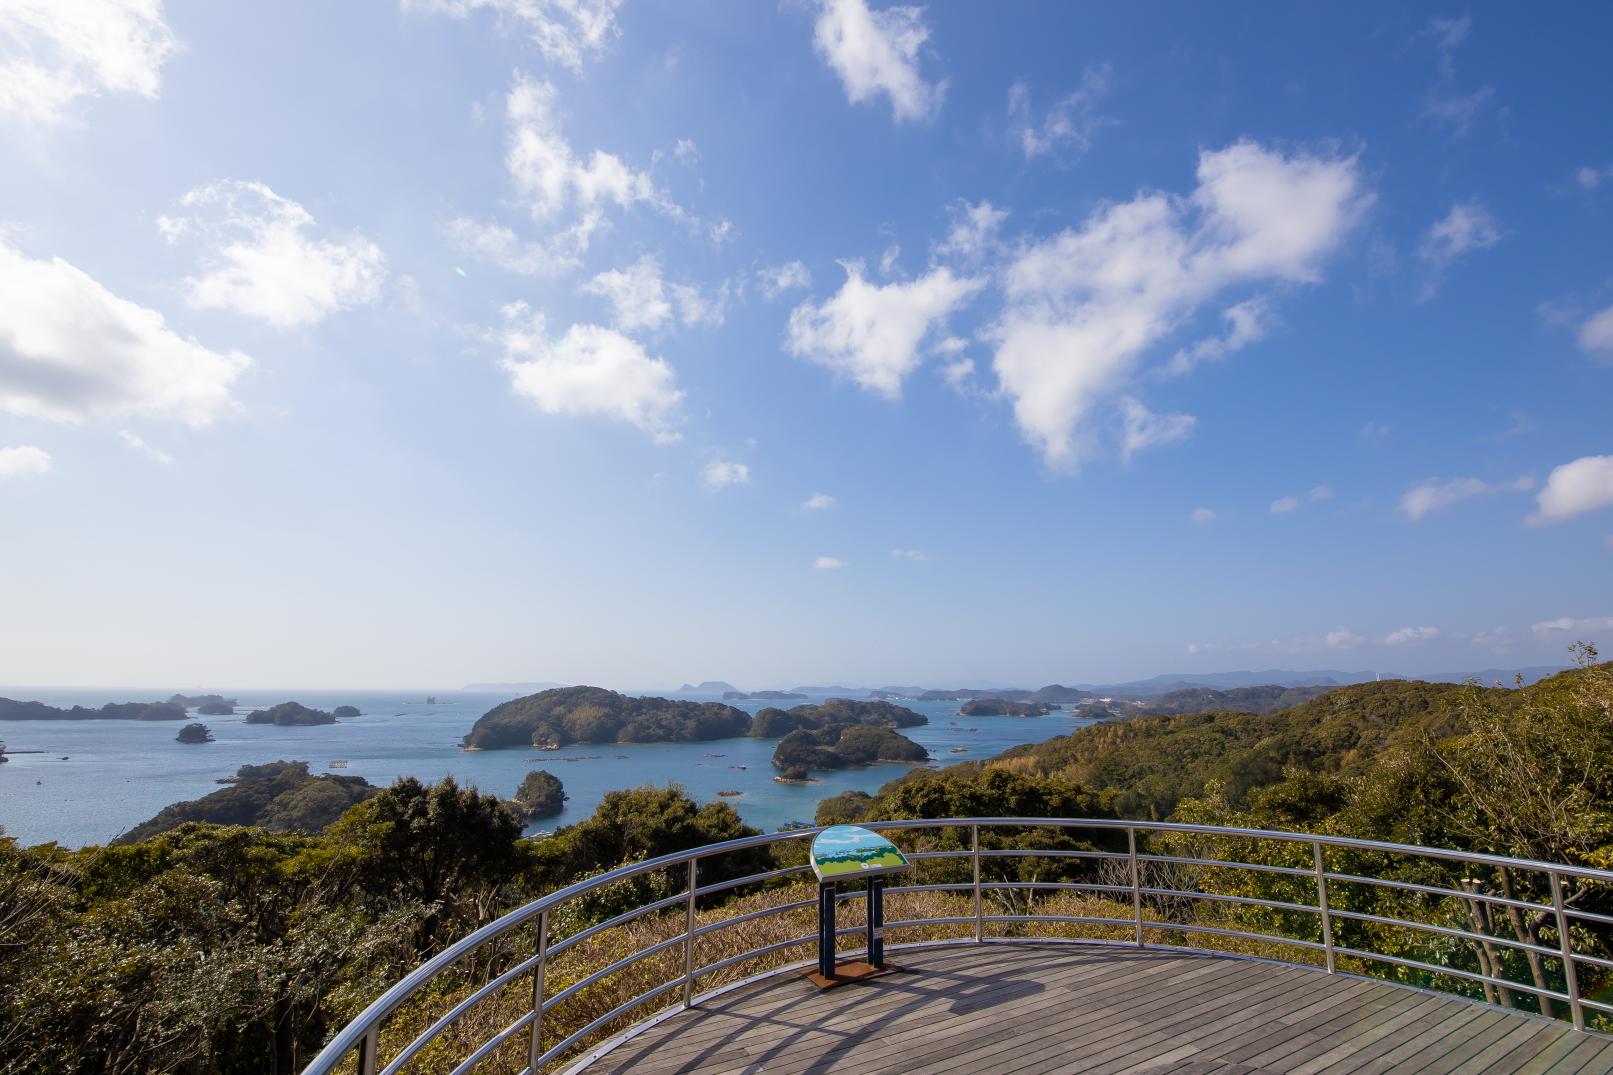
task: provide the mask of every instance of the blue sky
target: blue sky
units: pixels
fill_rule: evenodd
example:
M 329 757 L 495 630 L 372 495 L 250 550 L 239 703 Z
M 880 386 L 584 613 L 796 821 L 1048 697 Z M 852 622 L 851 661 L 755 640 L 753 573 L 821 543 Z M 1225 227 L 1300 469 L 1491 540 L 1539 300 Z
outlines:
M 710 676 L 757 688 L 806 682 L 1081 681 L 1248 667 L 1450 671 L 1561 661 L 1574 638 L 1613 641 L 1613 132 L 1608 7 L 868 5 L 858 0 L 665 4 L 566 0 L 366 0 L 334 5 L 0 0 L 0 684 L 450 686 L 473 680 L 555 680 L 650 688 Z

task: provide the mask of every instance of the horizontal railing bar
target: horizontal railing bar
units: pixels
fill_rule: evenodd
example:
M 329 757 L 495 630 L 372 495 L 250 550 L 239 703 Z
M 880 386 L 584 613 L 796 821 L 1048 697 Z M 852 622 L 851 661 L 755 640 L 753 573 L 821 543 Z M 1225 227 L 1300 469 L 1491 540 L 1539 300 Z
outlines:
M 679 977 L 655 987 L 620 1005 L 591 1022 L 552 1047 L 539 1057 L 534 1067 L 540 1068 L 551 1060 L 561 1055 L 577 1042 L 600 1027 L 605 1025 L 629 1011 L 655 997 L 681 986 L 683 980 Z
M 797 901 L 763 909 L 724 919 L 698 927 L 694 930 L 694 936 L 698 938 L 747 922 L 774 915 L 817 906 L 819 900 L 815 898 L 810 900 Z
M 1373 878 L 1360 875 L 1330 873 L 1326 875 L 1329 881 L 1393 888 L 1458 899 L 1476 899 L 1483 902 L 1526 910 L 1552 912 L 1551 904 L 1543 904 L 1497 896 L 1479 892 L 1469 892 L 1449 888 L 1388 879 Z
M 529 957 L 490 981 L 462 1000 L 411 1042 L 381 1071 L 380 1075 L 394 1075 L 426 1045 L 455 1022 L 466 1012 L 491 994 L 518 977 L 531 972 L 539 961 L 539 956 Z
M 1570 999 L 1566 994 L 1506 979 L 1500 979 L 1451 967 L 1442 967 L 1414 960 L 1356 949 L 1336 946 L 1335 951 L 1339 954 L 1369 960 L 1385 962 L 1420 970 L 1436 975 L 1447 975 L 1549 998 L 1567 1003 Z
M 1096 916 L 1011 915 L 985 915 L 982 920 L 986 922 L 1045 922 L 1079 924 L 1112 925 L 1130 929 L 1135 925 L 1134 920 L 1130 918 L 1121 919 Z M 1034 936 L 1015 938 L 1015 940 L 1032 941 L 1040 939 Z M 972 922 L 973 918 L 964 918 L 963 922 Z
M 685 937 L 681 933 L 676 936 L 657 943 L 616 961 L 576 982 L 545 1000 L 542 1011 L 546 1012 L 577 993 L 602 979 L 639 961 L 684 943 Z
M 1280 936 L 1199 925 L 1189 925 L 1145 919 L 1142 924 L 1145 929 L 1171 930 L 1190 933 L 1206 933 L 1224 936 L 1273 942 L 1279 944 L 1296 946 L 1317 951 L 1325 951 L 1326 946 L 1321 943 Z
M 1580 910 L 1572 907 L 1564 907 L 1564 914 L 1585 921 L 1595 922 L 1600 924 L 1613 925 L 1613 915 L 1608 915 Z M 1553 909 L 1547 905 L 1546 910 Z
M 1170 889 L 1142 887 L 1138 891 L 1144 895 L 1171 896 L 1257 906 L 1273 909 L 1314 914 L 1320 913 L 1320 908 L 1312 905 L 1237 895 Z
M 531 1024 L 536 1015 L 532 1012 L 528 1011 L 503 1030 L 496 1034 L 452 1070 L 451 1075 L 465 1075 L 484 1059 L 513 1036 Z
M 1267 864 L 1246 863 L 1233 860 L 1209 860 L 1185 857 L 1147 854 L 1138 854 L 1138 861 L 1218 868 L 1238 869 L 1283 875 L 1296 876 L 1313 879 L 1315 875 L 1313 870 Z
M 786 941 L 772 944 L 721 960 L 698 969 L 693 973 L 696 978 L 724 969 L 732 965 L 791 947 L 817 941 L 817 934 L 814 933 Z
M 584 929 L 549 946 L 548 957 L 552 959 L 567 949 L 611 928 L 622 925 L 646 914 L 684 902 L 687 897 L 686 891 L 673 895 L 625 912 L 606 921 Z
M 968 883 L 939 883 L 935 884 L 914 885 L 888 888 L 884 889 L 886 896 L 904 893 L 914 893 L 934 891 L 967 891 L 972 890 L 972 885 Z
M 1132 890 L 1129 885 L 1113 885 L 1093 883 L 1053 882 L 982 882 L 981 889 L 1005 889 L 1016 890 L 1039 889 L 1112 892 L 1129 894 Z M 961 884 L 953 886 L 939 886 L 963 889 L 971 889 L 973 885 Z
M 1585 963 L 1609 969 L 1613 969 L 1613 959 L 1609 959 L 1585 954 L 1574 953 L 1573 958 L 1576 963 Z M 1557 957 L 1561 958 L 1560 951 Z
M 1427 923 L 1420 923 L 1354 911 L 1332 908 L 1331 913 L 1335 916 L 1382 925 L 1435 933 L 1481 943 L 1495 943 L 1561 960 L 1563 954 L 1561 948 L 1547 947 L 1513 939 Z
M 913 852 L 904 856 L 910 861 L 934 859 L 963 858 L 972 857 L 972 852 L 967 850 L 953 851 L 938 851 Z
M 1116 859 L 1129 860 L 1129 854 L 1124 852 L 1112 852 L 1059 849 L 1021 849 L 1007 848 L 987 849 L 983 848 L 980 853 L 982 857 L 1053 857 L 1083 859 Z M 967 856 L 972 852 L 962 852 Z
M 760 883 L 809 870 L 811 866 L 803 864 L 773 870 L 715 883 L 697 888 L 696 896 L 704 896 L 749 884 Z M 675 898 L 680 901 L 686 897 L 686 892 Z
M 1581 997 L 1580 1004 L 1586 1008 L 1590 1008 L 1602 1013 L 1613 1015 L 1613 1005 Z

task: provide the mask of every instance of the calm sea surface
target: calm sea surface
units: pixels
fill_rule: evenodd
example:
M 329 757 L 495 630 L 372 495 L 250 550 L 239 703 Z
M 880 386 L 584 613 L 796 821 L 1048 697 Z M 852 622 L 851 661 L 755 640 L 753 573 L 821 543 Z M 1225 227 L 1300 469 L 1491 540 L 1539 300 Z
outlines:
M 822 775 L 811 785 L 779 785 L 770 761 L 777 740 L 730 739 L 696 743 L 575 745 L 549 754 L 528 749 L 464 752 L 457 747 L 461 738 L 487 709 L 514 695 L 461 692 L 435 695 L 438 704 L 425 704 L 424 695 L 322 691 L 220 692 L 246 706 L 266 706 L 291 699 L 322 709 L 354 704 L 364 715 L 321 727 L 248 726 L 242 717 L 201 717 L 218 741 L 201 745 L 179 744 L 174 738 L 182 721 L 0 721 L 0 740 L 14 753 L 0 768 L 0 827 L 26 845 L 53 840 L 70 847 L 105 842 L 171 804 L 220 790 L 215 779 L 233 774 L 241 764 L 306 759 L 313 773 L 332 771 L 363 777 L 380 786 L 408 774 L 430 782 L 448 774 L 488 792 L 508 797 L 530 769 L 546 768 L 562 780 L 569 798 L 564 814 L 533 826 L 551 828 L 590 816 L 606 791 L 646 784 L 679 784 L 698 801 L 714 800 L 721 789 L 743 792 L 725 799 L 751 824 L 770 831 L 796 820 L 811 822 L 818 800 L 852 788 L 872 792 L 906 768 L 889 764 Z M 956 702 L 903 703 L 929 717 L 929 725 L 902 730 L 943 765 L 989 757 L 1013 745 L 1041 741 L 1091 723 L 1059 710 L 1038 718 L 960 717 Z M 64 706 L 154 700 L 145 693 L 7 688 L 0 695 Z M 776 702 L 735 703 L 752 712 Z M 332 760 L 347 760 L 345 769 L 329 770 Z

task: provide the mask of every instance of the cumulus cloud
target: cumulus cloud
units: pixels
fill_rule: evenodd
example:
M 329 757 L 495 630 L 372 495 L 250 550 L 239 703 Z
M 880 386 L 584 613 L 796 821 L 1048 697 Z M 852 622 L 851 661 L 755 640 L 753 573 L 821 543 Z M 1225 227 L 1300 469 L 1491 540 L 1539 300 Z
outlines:
M 1580 327 L 1577 334 L 1580 346 L 1588 352 L 1613 359 L 1613 306 L 1609 306 L 1588 318 Z
M 923 562 L 929 559 L 928 555 L 920 550 L 912 548 L 896 548 L 891 551 L 892 558 L 903 559 L 913 562 Z
M 841 262 L 848 277 L 837 294 L 819 306 L 804 302 L 790 313 L 786 343 L 790 353 L 829 368 L 873 392 L 893 399 L 900 396 L 903 379 L 921 363 L 920 345 L 929 334 L 982 286 L 982 280 L 958 276 L 943 266 L 911 281 L 878 285 L 864 279 L 862 262 Z
M 165 465 L 171 465 L 174 461 L 173 457 L 167 452 L 146 442 L 143 438 L 128 430 L 121 430 L 119 436 L 130 448 L 143 454 L 153 461 Z
M 576 268 L 579 262 L 574 246 L 564 235 L 541 242 L 523 239 L 507 226 L 460 217 L 449 222 L 445 230 L 450 241 L 461 250 L 498 265 L 508 271 L 524 275 L 555 276 Z
M 1270 508 L 1271 514 L 1282 514 L 1291 513 L 1307 503 L 1318 503 L 1333 499 L 1335 494 L 1333 489 L 1326 485 L 1318 485 L 1302 496 L 1298 495 L 1290 495 L 1284 496 L 1272 502 Z
M 883 93 L 889 99 L 895 121 L 927 121 L 939 113 L 946 89 L 946 81 L 929 82 L 918 72 L 919 51 L 930 35 L 919 6 L 894 6 L 878 12 L 870 10 L 865 0 L 822 0 L 814 38 L 815 47 L 839 77 L 851 103 L 864 103 Z
M 1097 107 L 1110 90 L 1112 71 L 1108 64 L 1087 67 L 1078 89 L 1055 103 L 1038 124 L 1032 114 L 1029 89 L 1023 81 L 1014 83 L 1009 92 L 1009 115 L 1027 160 L 1052 153 L 1070 162 L 1086 154 L 1096 136 L 1103 128 L 1118 123 L 1115 118 L 1101 114 Z
M 170 330 L 161 313 L 116 296 L 84 272 L 60 259 L 31 259 L 0 239 L 0 377 L 0 411 L 20 416 L 70 422 L 133 416 L 178 421 L 193 426 L 207 426 L 232 405 L 231 387 L 251 360 L 239 351 L 215 352 Z
M 1206 507 L 1199 507 L 1194 509 L 1190 515 L 1191 521 L 1196 524 L 1203 525 L 1213 522 L 1217 516 L 1215 511 Z
M 997 233 L 1009 212 L 997 209 L 988 201 L 973 203 L 960 199 L 949 208 L 951 223 L 947 237 L 935 246 L 934 252 L 936 256 L 972 265 L 978 263 L 992 253 L 998 245 Z
M 52 465 L 52 457 L 46 451 L 35 446 L 23 445 L 0 448 L 0 480 L 41 476 L 49 472 Z
M 612 329 L 590 324 L 572 324 L 558 340 L 550 338 L 544 316 L 518 302 L 505 309 L 506 321 L 500 340 L 504 353 L 500 364 L 510 376 L 512 389 L 547 414 L 606 418 L 631 424 L 663 443 L 679 440 L 677 426 L 682 420 L 683 392 L 677 388 L 674 370 L 663 358 L 650 356 L 639 343 Z
M 1150 447 L 1178 442 L 1190 436 L 1196 424 L 1194 416 L 1182 413 L 1159 415 L 1152 412 L 1136 398 L 1128 396 L 1121 399 L 1119 404 L 1123 423 L 1122 459 L 1129 461 L 1135 453 Z
M 155 99 L 159 91 L 161 67 L 180 49 L 163 16 L 161 0 L 7 0 L 0 4 L 0 116 L 9 115 L 30 123 L 52 123 L 65 118 L 80 100 L 106 93 L 127 93 Z
M 503 23 L 513 23 L 523 27 L 546 58 L 574 70 L 579 70 L 584 60 L 598 57 L 612 38 L 620 34 L 615 15 L 623 0 L 402 0 L 403 7 L 441 13 L 463 18 L 478 10 L 490 11 Z
M 1537 511 L 1525 520 L 1529 525 L 1538 526 L 1561 522 L 1613 504 L 1613 455 L 1583 457 L 1554 468 L 1537 496 Z
M 640 329 L 658 329 L 673 318 L 687 326 L 721 324 L 725 314 L 725 295 L 704 296 L 696 286 L 664 281 L 659 261 L 648 254 L 627 268 L 602 272 L 582 287 L 582 291 L 604 297 L 612 304 L 617 327 L 625 331 Z
M 1444 480 L 1432 477 L 1407 489 L 1400 499 L 1399 510 L 1413 521 L 1419 521 L 1429 513 L 1447 508 L 1466 500 L 1497 493 L 1526 491 L 1534 486 L 1534 475 L 1526 475 L 1509 482 L 1488 482 L 1472 477 Z
M 1472 29 L 1471 15 L 1464 15 L 1459 18 L 1430 18 L 1423 35 L 1433 38 L 1437 52 L 1437 80 L 1423 97 L 1422 114 L 1425 119 L 1447 128 L 1453 136 L 1465 136 L 1493 95 L 1493 87 L 1484 86 L 1465 94 L 1456 88 L 1455 54 L 1469 37 Z
M 818 556 L 815 560 L 813 565 L 816 570 L 825 571 L 839 570 L 847 566 L 845 561 L 836 557 L 828 556 Z
M 205 246 L 200 273 L 187 279 L 187 301 L 195 308 L 232 310 L 286 329 L 316 323 L 333 313 L 377 301 L 386 275 L 385 259 L 378 245 L 357 235 L 340 238 L 314 238 L 315 220 L 305 208 L 258 182 L 226 180 L 189 191 L 180 201 L 187 215 L 160 217 L 157 226 L 171 243 L 195 238 Z
M 714 461 L 706 465 L 703 471 L 703 482 L 709 490 L 718 490 L 733 485 L 748 484 L 750 479 L 749 467 L 742 463 L 727 461 Z
M 811 274 L 801 260 L 793 260 L 787 263 L 776 266 L 762 268 L 758 272 L 762 291 L 768 299 L 772 299 L 787 291 L 808 288 L 811 284 Z
M 1205 302 L 1229 287 L 1255 282 L 1317 283 L 1321 267 L 1368 204 L 1355 159 L 1276 152 L 1249 141 L 1200 154 L 1197 187 L 1186 199 L 1152 192 L 1096 210 L 1081 227 L 1021 247 L 1004 274 L 1006 308 L 990 332 L 997 345 L 994 366 L 1022 431 L 1052 465 L 1072 466 L 1078 461 L 1077 442 L 1093 409 L 1121 394 L 1144 353 L 1187 320 Z
M 824 510 L 834 507 L 837 502 L 835 497 L 827 494 L 817 493 L 808 498 L 801 506 L 801 510 L 810 511 Z
M 1427 626 L 1419 627 L 1404 627 L 1390 632 L 1383 640 L 1385 645 L 1392 646 L 1400 646 L 1420 642 L 1432 640 L 1439 637 L 1441 633 L 1438 628 Z
M 1263 296 L 1257 296 L 1227 308 L 1222 312 L 1228 328 L 1224 336 L 1209 337 L 1177 352 L 1166 366 L 1165 371 L 1169 376 L 1180 376 L 1188 373 L 1202 363 L 1218 360 L 1264 338 L 1272 323 L 1273 317 L 1269 300 Z
M 1531 626 L 1531 630 L 1542 639 L 1550 638 L 1554 636 L 1571 633 L 1581 637 L 1591 632 L 1613 630 L 1613 616 L 1582 618 L 1564 617 L 1536 623 Z
M 1422 297 L 1426 300 L 1437 292 L 1447 272 L 1455 263 L 1474 251 L 1491 248 L 1501 241 L 1503 233 L 1494 218 L 1478 198 L 1454 204 L 1446 215 L 1432 225 L 1421 241 L 1418 252 L 1428 271 Z
M 1298 497 L 1290 495 L 1275 499 L 1269 507 L 1272 514 L 1285 514 L 1295 510 L 1302 504 Z
M 1613 178 L 1613 164 L 1603 167 L 1583 166 L 1575 171 L 1575 180 L 1582 189 L 1588 192 L 1596 190 L 1603 182 Z

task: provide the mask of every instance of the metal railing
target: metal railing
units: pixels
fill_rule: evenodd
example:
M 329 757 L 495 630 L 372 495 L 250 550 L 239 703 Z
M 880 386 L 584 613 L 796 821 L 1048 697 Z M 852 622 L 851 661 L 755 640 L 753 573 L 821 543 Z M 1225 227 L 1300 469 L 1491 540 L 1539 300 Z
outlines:
M 940 891 L 962 897 L 971 914 L 886 921 L 887 931 L 939 926 L 972 927 L 972 943 L 993 941 L 987 927 L 1016 932 L 1012 940 L 1045 940 L 1029 928 L 1039 923 L 1124 930 L 1130 940 L 1070 941 L 1226 951 L 1317 967 L 1328 973 L 1365 973 L 1450 992 L 1479 988 L 1487 1001 L 1516 1008 L 1521 994 L 1542 1014 L 1567 1017 L 1577 1030 L 1613 1013 L 1613 997 L 1582 991 L 1580 970 L 1613 984 L 1613 916 L 1581 907 L 1584 900 L 1613 897 L 1613 872 L 1477 853 L 1312 834 L 1108 819 L 954 818 L 864 823 L 870 829 L 968 831 L 967 845 L 908 853 L 919 866 L 967 858 L 969 880 L 887 887 L 887 895 Z M 697 942 L 739 925 L 817 905 L 815 899 L 789 901 L 697 925 L 697 903 L 809 873 L 808 865 L 793 865 L 700 885 L 701 864 L 740 851 L 807 841 L 822 829 L 800 829 L 733 840 L 618 867 L 534 900 L 456 942 L 397 982 L 333 1038 L 305 1069 L 305 1075 L 322 1075 L 352 1066 L 357 1075 L 396 1075 L 472 1009 L 530 980 L 517 1017 L 455 1062 L 458 1075 L 525 1037 L 526 1075 L 577 1052 L 590 1037 L 674 991 L 685 1009 L 720 990 L 699 993 L 697 981 L 816 940 L 813 932 L 696 965 Z M 682 932 L 628 954 L 550 994 L 545 973 L 566 950 L 648 915 L 682 909 Z M 592 985 L 660 953 L 681 951 L 681 971 L 550 1042 L 545 1038 L 545 1017 Z M 465 995 L 383 1061 L 380 1032 L 388 1018 L 451 969 L 501 947 L 509 966 L 490 958 Z M 556 940 L 551 934 L 558 908 L 606 887 L 671 868 L 682 874 L 683 891 L 630 908 Z M 1082 914 L 990 913 L 985 899 L 1016 893 L 1073 893 L 1131 910 L 1126 917 Z M 982 845 L 982 830 L 1082 832 L 1092 839 L 1081 849 Z M 1075 880 L 983 878 L 983 866 L 1003 860 L 1072 862 Z M 1505 976 L 1509 952 L 1521 955 L 1531 980 Z M 533 930 L 529 956 L 507 955 L 525 927 Z M 1315 919 L 1314 940 L 1294 923 Z M 1465 951 L 1477 969 L 1456 965 Z M 805 964 L 769 967 L 768 975 Z M 1251 894 L 1248 878 L 1266 887 Z M 1405 918 L 1408 906 L 1427 913 Z

